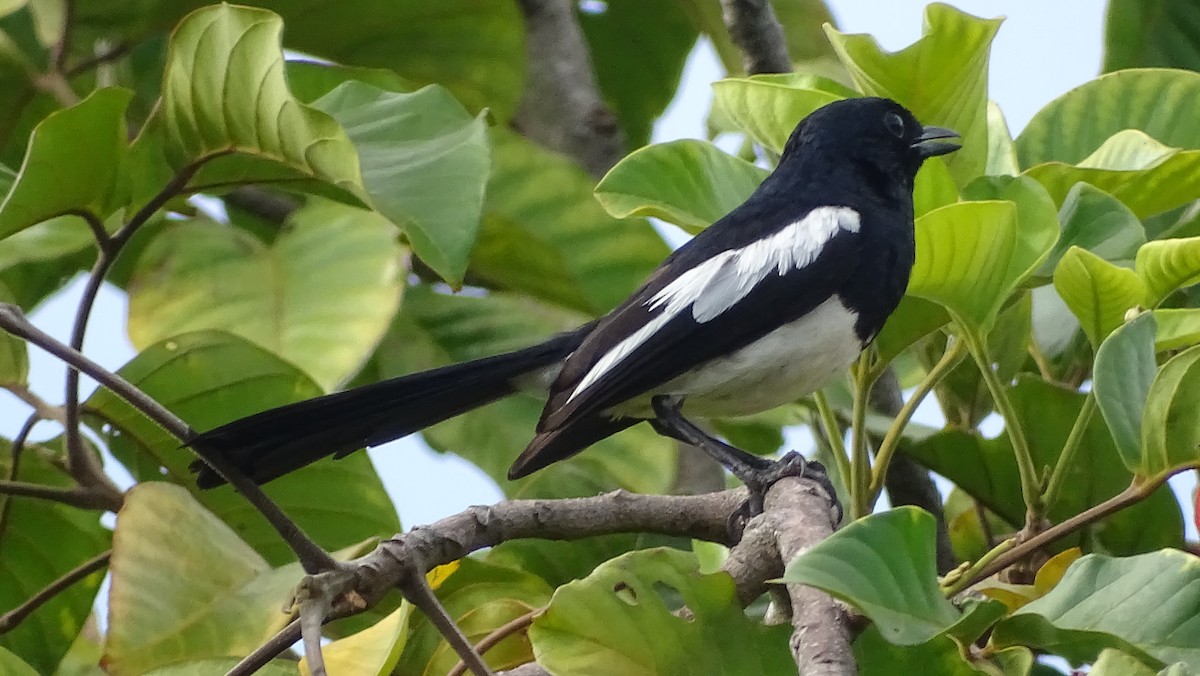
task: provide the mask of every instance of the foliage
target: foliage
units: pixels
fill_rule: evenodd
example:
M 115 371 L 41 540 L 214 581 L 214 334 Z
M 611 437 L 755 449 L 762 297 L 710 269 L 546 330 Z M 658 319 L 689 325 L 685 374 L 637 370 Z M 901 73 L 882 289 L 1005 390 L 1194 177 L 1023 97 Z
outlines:
M 1200 667 L 1196 557 L 1183 551 L 1183 513 L 1165 480 L 1200 465 L 1200 182 L 1200 45 L 1193 2 L 1112 0 L 1104 74 L 1045 106 L 1014 140 L 987 90 L 989 48 L 1002 25 L 937 3 L 927 8 L 925 37 L 902 52 L 885 53 L 870 36 L 839 33 L 819 0 L 775 0 L 798 72 L 746 76 L 713 0 L 581 2 L 578 18 L 606 99 L 631 151 L 598 184 L 569 159 L 520 136 L 526 28 L 517 2 L 255 1 L 250 6 L 158 0 L 61 3 L 6 1 L 0 14 L 0 299 L 31 311 L 93 263 L 129 296 L 128 332 L 139 353 L 118 373 L 197 429 L 355 384 L 518 348 L 607 312 L 669 253 L 646 216 L 698 233 L 750 195 L 768 170 L 698 139 L 644 146 L 699 35 L 710 37 L 730 76 L 715 84 L 711 125 L 777 153 L 800 117 L 849 95 L 893 96 L 927 123 L 957 128 L 967 142 L 962 152 L 927 163 L 915 185 L 917 259 L 907 296 L 849 386 L 861 398 L 891 363 L 909 385 L 933 394 L 949 422 L 939 431 L 856 411 L 843 382 L 824 393 L 829 414 L 879 443 L 874 467 L 858 443 L 840 487 L 859 519 L 790 563 L 783 580 L 816 586 L 856 607 L 871 621 L 854 646 L 863 674 L 886 673 L 899 660 L 921 660 L 931 674 L 1033 673 L 1035 649 L 1114 675 Z M 232 488 L 198 491 L 185 468 L 193 454 L 131 404 L 103 387 L 80 406 L 88 443 L 104 447 L 103 462 L 134 477 L 112 530 L 78 507 L 0 494 L 0 609 L 9 609 L 112 544 L 106 632 L 97 639 L 89 622 L 102 576 L 88 575 L 0 638 L 0 669 L 6 673 L 213 673 L 251 651 L 286 620 L 278 609 L 302 573 L 289 551 Z M 574 543 L 510 542 L 456 566 L 435 592 L 474 642 L 523 617 L 528 626 L 499 642 L 486 658 L 503 669 L 535 659 L 553 673 L 790 673 L 786 632 L 741 611 L 727 575 L 701 574 L 698 554 L 659 539 L 617 535 Z M 425 442 L 477 465 L 514 497 L 564 498 L 613 489 L 665 493 L 673 487 L 674 444 L 636 427 L 522 482 L 506 483 L 502 474 L 535 425 L 541 402 L 522 395 L 424 431 Z M 401 528 L 370 459 L 360 453 L 319 463 L 269 484 L 267 491 L 323 548 L 356 550 Z M 457 659 L 428 620 L 404 602 L 328 630 L 327 660 L 336 674 L 445 673 Z M 956 484 L 946 516 L 966 567 L 939 581 L 934 565 L 934 518 L 911 507 L 871 513 L 892 451 L 906 454 Z M 65 491 L 75 485 L 62 442 L 27 445 L 18 466 L 5 439 L 0 464 L 7 479 Z M 818 420 L 808 400 L 782 414 L 713 423 L 736 438 L 777 447 L 785 423 Z M 26 342 L 0 334 L 0 388 L 27 394 Z M 1017 563 L 1028 575 L 1001 582 L 991 568 Z M 263 673 L 307 673 L 308 664 L 278 661 Z M 980 423 L 998 413 L 1004 433 L 985 437 Z M 967 586 L 1001 601 L 961 601 Z M 255 205 L 285 198 L 282 218 Z

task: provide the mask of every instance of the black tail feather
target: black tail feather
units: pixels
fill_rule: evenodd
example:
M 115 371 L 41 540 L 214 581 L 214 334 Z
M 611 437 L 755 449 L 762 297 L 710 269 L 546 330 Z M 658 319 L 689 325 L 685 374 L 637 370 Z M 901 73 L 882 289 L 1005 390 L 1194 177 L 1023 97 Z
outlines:
M 394 440 L 516 392 L 513 379 L 556 364 L 576 348 L 583 334 L 582 330 L 562 335 L 527 349 L 408 375 L 264 411 L 194 436 L 187 445 L 226 460 L 257 483 L 267 482 L 330 455 L 340 458 L 363 447 L 377 445 Z M 201 488 L 211 488 L 225 483 L 213 469 L 200 460 L 191 464 Z

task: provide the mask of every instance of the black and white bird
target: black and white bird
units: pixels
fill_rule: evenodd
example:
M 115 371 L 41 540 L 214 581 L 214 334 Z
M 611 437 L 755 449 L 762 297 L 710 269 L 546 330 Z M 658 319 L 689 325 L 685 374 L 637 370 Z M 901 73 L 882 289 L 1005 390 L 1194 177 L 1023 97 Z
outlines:
M 256 482 L 266 482 L 329 455 L 340 458 L 358 449 L 388 442 L 529 387 L 548 389 L 548 399 L 532 440 L 512 465 L 508 475 L 513 480 L 578 453 L 594 443 L 639 422 L 649 421 L 659 433 L 694 445 L 711 454 L 760 495 L 781 473 L 800 472 L 822 479 L 824 472 L 791 453 L 781 464 L 746 453 L 706 434 L 686 417 L 733 416 L 762 412 L 810 394 L 844 371 L 877 334 L 904 294 L 915 257 L 912 186 L 924 159 L 958 150 L 955 131 L 921 125 L 909 111 L 890 99 L 864 98 L 833 102 L 806 117 L 790 135 L 776 168 L 746 201 L 670 255 L 641 287 L 604 317 L 527 349 L 405 376 L 265 411 L 197 435 L 189 444 L 226 460 Z M 209 466 L 197 461 L 198 484 L 207 488 L 224 482 Z

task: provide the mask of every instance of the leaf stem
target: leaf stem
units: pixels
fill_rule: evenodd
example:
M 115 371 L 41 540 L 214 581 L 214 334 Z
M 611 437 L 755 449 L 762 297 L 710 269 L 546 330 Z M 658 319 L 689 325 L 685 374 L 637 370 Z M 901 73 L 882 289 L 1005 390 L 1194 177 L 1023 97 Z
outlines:
M 952 343 L 918 386 L 895 417 L 876 454 L 868 496 L 868 510 L 873 508 L 884 486 L 888 467 L 902 437 L 903 432 L 918 407 L 924 399 L 966 355 L 968 351 L 965 341 L 952 338 Z
M 1035 521 L 1043 512 L 1043 508 L 1036 468 L 1028 442 L 1014 406 L 1003 384 L 992 367 L 992 361 L 989 355 L 984 337 L 975 329 L 958 320 L 960 335 L 966 344 L 978 366 L 982 377 L 992 397 L 997 410 L 1004 420 L 1006 430 L 1013 448 L 1019 473 L 1023 499 L 1028 511 L 1027 524 Z
M 843 481 L 849 481 L 851 477 L 851 468 L 840 425 L 823 392 L 818 391 L 813 394 L 813 399 L 816 406 L 820 421 L 830 447 L 831 454 Z
M 1009 538 L 1002 542 L 986 553 L 943 588 L 944 595 L 950 597 L 960 592 L 971 584 L 976 579 L 982 579 L 978 574 L 987 567 L 1000 556 L 1009 551 L 1017 544 L 1017 538 Z
M 14 482 L 18 477 L 21 458 L 28 436 L 38 421 L 42 419 L 36 410 L 26 420 L 11 443 L 10 460 L 6 482 Z M 0 504 L 0 543 L 2 543 L 7 526 L 12 503 L 12 496 L 5 494 L 3 498 L 3 504 Z
M 1042 502 L 1046 510 L 1051 509 L 1056 502 L 1062 489 L 1066 482 L 1066 478 L 1096 407 L 1096 401 L 1094 389 L 1088 392 L 1081 409 L 1065 443 L 1042 496 Z
M 542 612 L 545 608 L 539 608 L 521 615 L 492 631 L 475 645 L 476 652 L 481 656 L 504 639 L 528 629 L 531 625 L 538 613 Z M 466 672 L 466 664 L 460 660 L 445 676 L 463 676 Z
M 850 487 L 852 506 L 851 515 L 854 520 L 869 514 L 869 497 L 871 477 L 870 459 L 868 453 L 868 435 L 865 423 L 870 394 L 874 380 L 871 364 L 871 350 L 863 350 L 853 374 L 855 386 L 852 419 L 852 435 Z

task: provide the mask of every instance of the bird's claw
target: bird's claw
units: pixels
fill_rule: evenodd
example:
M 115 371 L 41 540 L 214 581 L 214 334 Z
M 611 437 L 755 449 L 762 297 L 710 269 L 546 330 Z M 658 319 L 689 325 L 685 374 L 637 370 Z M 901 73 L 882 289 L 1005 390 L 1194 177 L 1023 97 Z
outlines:
M 765 467 L 748 471 L 745 476 L 740 477 L 750 491 L 747 501 L 730 517 L 730 527 L 731 533 L 739 536 L 747 521 L 763 512 L 766 493 L 779 480 L 786 477 L 795 477 L 807 479 L 817 483 L 826 494 L 830 502 L 834 524 L 840 524 L 844 514 L 833 484 L 824 466 L 816 461 L 809 461 L 797 452 L 792 451 Z

